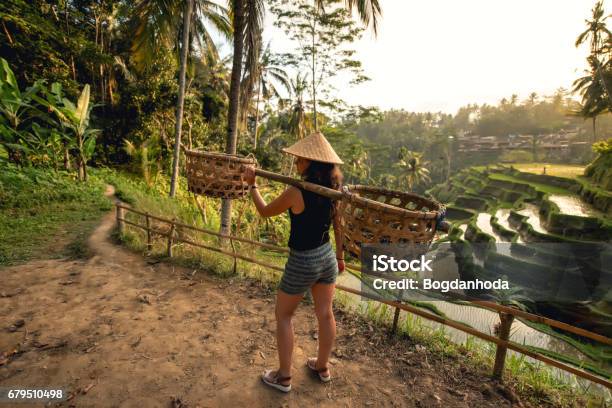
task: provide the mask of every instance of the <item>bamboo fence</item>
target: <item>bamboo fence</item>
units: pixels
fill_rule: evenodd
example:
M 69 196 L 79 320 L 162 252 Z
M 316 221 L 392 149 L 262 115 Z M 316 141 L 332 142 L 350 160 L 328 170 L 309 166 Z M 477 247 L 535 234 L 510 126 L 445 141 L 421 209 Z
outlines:
M 492 302 L 466 299 L 461 299 L 476 305 L 497 312 L 500 316 L 500 329 L 497 337 L 477 330 L 460 322 L 450 320 L 408 304 L 388 300 L 341 285 L 336 285 L 336 289 L 357 295 L 394 307 L 395 311 L 393 331 L 396 328 L 400 310 L 404 311 L 455 329 L 496 345 L 496 354 L 492 377 L 501 379 L 504 368 L 507 351 L 509 349 L 562 370 L 606 387 L 612 389 L 612 383 L 609 379 L 601 377 L 556 360 L 509 340 L 510 328 L 515 317 L 557 328 L 607 345 L 612 345 L 612 339 L 602 335 L 558 321 Z M 238 259 L 256 264 L 283 273 L 283 268 L 263 262 L 258 259 L 240 254 L 235 251 L 233 241 L 241 242 L 282 253 L 288 253 L 289 249 L 237 236 L 223 234 L 210 230 L 189 225 L 173 219 L 169 219 L 148 213 L 133 209 L 121 203 L 116 203 L 116 216 L 119 232 L 123 234 L 126 224 L 146 231 L 146 246 L 149 251 L 152 247 L 153 234 L 159 235 L 167 239 L 166 253 L 169 258 L 173 256 L 173 246 L 179 242 L 226 255 Z M 184 238 L 176 234 L 178 227 L 230 240 L 232 247 L 231 251 Z M 126 219 L 126 211 L 145 217 L 145 225 L 139 224 Z M 169 229 L 165 231 L 151 228 L 151 220 L 155 220 L 169 225 Z M 348 264 L 346 268 L 359 271 L 358 265 Z

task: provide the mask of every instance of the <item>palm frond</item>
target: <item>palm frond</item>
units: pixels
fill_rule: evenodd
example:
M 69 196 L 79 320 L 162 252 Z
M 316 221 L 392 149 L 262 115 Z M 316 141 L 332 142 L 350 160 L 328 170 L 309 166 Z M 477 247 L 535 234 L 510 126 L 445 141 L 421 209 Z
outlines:
M 373 33 L 377 36 L 379 20 L 382 15 L 382 11 L 379 0 L 345 0 L 345 6 L 348 11 L 352 13 L 353 9 L 356 8 L 362 23 L 367 27 L 371 25 Z M 323 10 L 326 2 L 325 0 L 315 0 L 315 4 L 319 9 Z

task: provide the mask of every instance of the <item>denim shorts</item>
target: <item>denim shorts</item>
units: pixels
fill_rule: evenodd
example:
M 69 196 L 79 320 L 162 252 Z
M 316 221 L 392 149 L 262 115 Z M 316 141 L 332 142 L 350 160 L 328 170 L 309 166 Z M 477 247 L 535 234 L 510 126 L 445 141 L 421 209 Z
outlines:
M 338 265 L 334 250 L 329 241 L 319 247 L 309 250 L 299 251 L 291 249 L 280 283 L 279 289 L 286 293 L 291 295 L 302 294 L 315 284 L 318 283 L 331 284 L 335 283 L 338 272 Z

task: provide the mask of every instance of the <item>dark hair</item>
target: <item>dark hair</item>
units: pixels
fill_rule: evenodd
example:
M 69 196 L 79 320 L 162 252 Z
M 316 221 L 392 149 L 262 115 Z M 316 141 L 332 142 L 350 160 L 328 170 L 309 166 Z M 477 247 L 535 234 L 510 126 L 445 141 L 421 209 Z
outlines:
M 320 185 L 329 188 L 339 191 L 342 185 L 343 176 L 338 165 L 334 164 L 311 160 L 309 165 L 302 176 L 305 181 Z M 336 213 L 338 202 L 332 202 L 331 214 L 332 218 Z M 325 201 L 325 197 L 317 195 L 317 204 L 322 205 Z

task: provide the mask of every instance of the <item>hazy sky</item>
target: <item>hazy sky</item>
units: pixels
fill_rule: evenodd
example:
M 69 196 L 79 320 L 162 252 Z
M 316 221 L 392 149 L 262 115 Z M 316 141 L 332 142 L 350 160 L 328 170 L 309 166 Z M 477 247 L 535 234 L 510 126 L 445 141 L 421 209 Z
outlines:
M 354 87 L 343 86 L 338 95 L 351 104 L 374 105 L 384 109 L 397 108 L 418 111 L 443 111 L 454 114 L 460 106 L 470 103 L 496 103 L 502 98 L 517 93 L 522 100 L 533 90 L 541 95 L 551 94 L 559 87 L 571 88 L 572 81 L 585 69 L 586 50 L 573 47 L 576 37 L 584 28 L 594 2 L 589 0 L 381 0 L 383 14 L 379 34 L 376 38 L 368 31 L 355 47 L 370 81 Z M 272 26 L 272 16 L 268 12 L 264 34 L 266 41 L 271 41 L 273 50 L 284 51 L 290 46 L 283 33 Z

